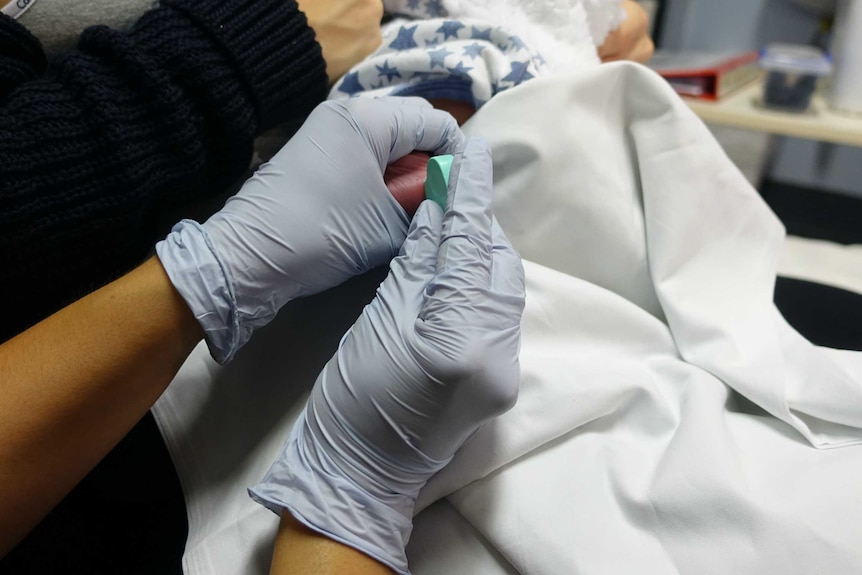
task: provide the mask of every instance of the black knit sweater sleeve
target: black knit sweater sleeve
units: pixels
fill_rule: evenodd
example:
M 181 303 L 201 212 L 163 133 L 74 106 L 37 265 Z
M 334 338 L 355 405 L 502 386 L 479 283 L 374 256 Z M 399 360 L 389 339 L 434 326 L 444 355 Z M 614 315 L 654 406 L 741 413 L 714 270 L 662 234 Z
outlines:
M 132 29 L 123 33 L 99 26 L 84 31 L 75 50 L 48 64 L 37 40 L 12 20 L 0 14 L 0 300 L 6 308 L 0 319 L 0 342 L 138 264 L 155 242 L 157 215 L 170 207 L 223 190 L 248 167 L 255 135 L 270 126 L 307 112 L 326 95 L 327 80 L 320 48 L 294 0 L 162 0 L 161 5 L 142 16 Z

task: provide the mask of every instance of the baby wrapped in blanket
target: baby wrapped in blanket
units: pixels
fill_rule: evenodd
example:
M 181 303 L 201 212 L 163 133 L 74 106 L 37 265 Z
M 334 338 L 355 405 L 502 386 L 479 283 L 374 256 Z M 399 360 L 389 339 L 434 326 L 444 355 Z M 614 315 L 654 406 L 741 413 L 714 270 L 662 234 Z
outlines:
M 421 96 L 450 111 L 461 122 L 496 94 L 521 84 L 532 78 L 600 64 L 597 47 L 603 43 L 610 32 L 618 28 L 627 15 L 619 0 L 384 0 L 385 11 L 393 19 L 382 27 L 382 46 L 334 84 L 329 99 L 338 99 L 356 96 Z

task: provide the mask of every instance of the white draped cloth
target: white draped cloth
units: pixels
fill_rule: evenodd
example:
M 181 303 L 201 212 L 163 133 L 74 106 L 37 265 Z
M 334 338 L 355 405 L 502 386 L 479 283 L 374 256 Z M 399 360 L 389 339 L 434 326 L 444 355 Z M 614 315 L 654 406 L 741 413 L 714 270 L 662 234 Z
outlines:
M 467 134 L 485 137 L 492 146 L 495 168 L 495 210 L 502 226 L 526 261 L 527 303 L 523 321 L 521 396 L 514 409 L 483 428 L 421 494 L 420 509 L 445 496 L 418 516 L 408 555 L 416 574 L 729 574 L 862 573 L 862 355 L 813 346 L 792 329 L 771 303 L 784 229 L 701 123 L 659 77 L 639 65 L 620 63 L 532 81 L 490 100 L 465 127 Z M 199 346 L 154 409 L 185 489 L 190 531 L 184 561 L 189 574 L 266 574 L 278 518 L 249 500 L 244 489 L 258 481 L 276 455 L 317 374 L 382 277 L 372 274 L 314 298 L 292 303 L 225 368 L 218 367 Z

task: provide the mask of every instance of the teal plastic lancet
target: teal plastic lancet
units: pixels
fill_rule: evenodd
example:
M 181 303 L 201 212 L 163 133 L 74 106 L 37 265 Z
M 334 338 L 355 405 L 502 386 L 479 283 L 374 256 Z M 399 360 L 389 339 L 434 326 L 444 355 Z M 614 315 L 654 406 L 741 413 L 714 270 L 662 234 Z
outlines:
M 425 184 L 425 198 L 436 202 L 444 212 L 446 208 L 448 190 L 448 185 L 451 168 L 454 158 L 451 154 L 431 157 L 427 165 L 427 172 Z

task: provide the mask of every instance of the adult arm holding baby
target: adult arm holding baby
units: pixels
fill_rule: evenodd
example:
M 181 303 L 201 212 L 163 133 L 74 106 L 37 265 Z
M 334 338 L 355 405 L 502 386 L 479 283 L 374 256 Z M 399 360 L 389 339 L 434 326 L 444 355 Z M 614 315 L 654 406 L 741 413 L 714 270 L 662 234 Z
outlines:
M 75 48 L 49 59 L 38 39 L 16 21 L 0 13 L 0 187 L 0 267 L 3 271 L 0 298 L 13 304 L 0 325 L 1 342 L 139 265 L 159 236 L 162 215 L 224 191 L 250 167 L 255 136 L 282 122 L 304 118 L 326 96 L 329 82 L 377 47 L 380 41 L 380 2 L 376 0 L 303 0 L 301 7 L 293 0 L 163 0 L 124 31 L 95 25 L 82 31 Z M 36 1 L 28 15 L 44 8 Z

